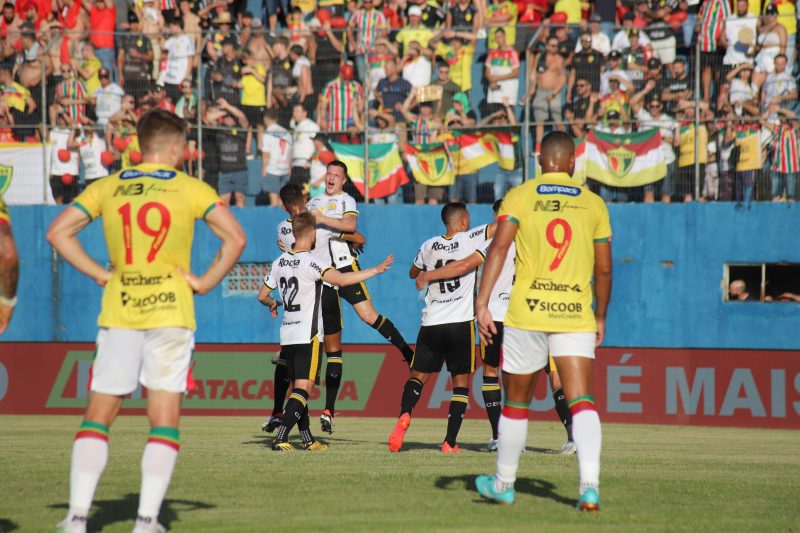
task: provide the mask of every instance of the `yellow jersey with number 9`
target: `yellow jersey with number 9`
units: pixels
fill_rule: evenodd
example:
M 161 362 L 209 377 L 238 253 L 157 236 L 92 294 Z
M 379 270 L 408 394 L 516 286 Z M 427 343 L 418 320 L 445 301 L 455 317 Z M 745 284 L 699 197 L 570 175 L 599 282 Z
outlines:
M 593 297 L 591 282 L 594 270 L 594 242 L 606 242 L 611 240 L 611 228 L 607 209 L 601 198 L 576 182 L 566 173 L 544 173 L 538 178 L 516 187 L 507 193 L 501 205 L 499 220 L 508 220 L 518 225 L 515 239 L 516 249 L 516 280 L 511 292 L 509 308 L 504 321 L 505 325 L 521 329 L 548 332 L 596 332 L 596 323 L 592 307 Z
M 92 219 L 102 217 L 105 238 L 114 275 L 104 289 L 101 310 L 98 320 L 98 326 L 131 329 L 147 329 L 163 327 L 180 327 L 195 329 L 193 293 L 183 277 L 177 273 L 177 267 L 189 272 L 195 220 L 204 218 L 221 203 L 219 196 L 211 187 L 197 179 L 163 165 L 145 163 L 99 180 L 88 187 L 72 204 Z

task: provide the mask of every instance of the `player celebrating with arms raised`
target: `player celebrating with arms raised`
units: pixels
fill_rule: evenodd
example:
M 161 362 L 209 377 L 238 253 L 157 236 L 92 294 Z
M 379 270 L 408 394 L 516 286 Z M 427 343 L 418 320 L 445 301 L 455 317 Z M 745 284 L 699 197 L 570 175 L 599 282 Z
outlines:
M 321 307 L 322 281 L 343 287 L 358 284 L 387 270 L 393 261 L 391 255 L 374 268 L 347 273 L 342 273 L 332 268 L 330 264 L 312 255 L 309 251 L 314 248 L 316 222 L 314 216 L 307 212 L 292 217 L 292 230 L 295 237 L 294 249 L 283 253 L 272 265 L 259 295 L 259 301 L 269 307 L 273 317 L 277 317 L 278 302 L 269 295 L 278 287 L 283 299 L 284 315 L 280 332 L 282 357 L 286 362 L 289 379 L 294 382 L 294 388 L 286 405 L 280 426 L 272 446 L 273 450 L 289 451 L 295 449 L 288 441 L 288 435 L 295 423 L 299 424 L 304 450 L 323 450 L 328 447 L 315 441 L 308 427 L 308 398 L 319 379 L 322 311 Z
M 341 317 L 340 296 L 350 303 L 361 319 L 399 349 L 407 362 L 411 360 L 413 352 L 391 320 L 376 311 L 365 284 L 360 283 L 337 290 L 327 285 L 323 289 L 323 327 L 325 335 L 325 349 L 327 357 L 326 376 L 326 406 L 320 418 L 323 431 L 330 433 L 334 430 L 335 404 L 342 378 Z M 330 262 L 334 268 L 343 273 L 358 271 L 360 267 L 354 251 L 342 234 L 356 232 L 358 212 L 355 200 L 342 190 L 347 179 L 347 167 L 342 161 L 335 160 L 328 164 L 325 182 L 325 194 L 313 198 L 307 205 L 308 211 L 315 215 L 317 223 L 316 247 L 313 251 L 314 255 Z
M 502 365 L 505 401 L 499 424 L 499 440 L 496 476 L 478 476 L 476 483 L 479 494 L 508 505 L 515 500 L 514 483 L 527 436 L 528 410 L 539 374 L 548 362 L 548 355 L 553 355 L 573 418 L 573 435 L 577 448 L 580 478 L 579 510 L 594 511 L 599 510 L 599 485 L 601 428 L 592 393 L 592 376 L 595 347 L 602 342 L 611 288 L 611 229 L 606 206 L 598 196 L 571 180 L 575 162 L 574 141 L 564 132 L 552 132 L 543 139 L 539 160 L 543 174 L 538 178 L 512 189 L 503 200 L 496 234 L 485 263 L 476 309 L 480 334 L 484 342 L 490 343 L 497 332 L 488 305 L 491 292 L 499 276 L 512 243 L 516 243 L 516 278 L 505 319 Z M 595 308 L 592 312 L 592 274 L 594 278 Z
M 147 413 L 152 428 L 142 458 L 142 485 L 134 533 L 164 531 L 157 521 L 159 510 L 170 482 L 178 454 L 180 440 L 178 426 L 182 395 L 186 390 L 194 341 L 195 319 L 192 293 L 205 294 L 218 284 L 237 261 L 247 242 L 242 228 L 211 187 L 175 169 L 183 168 L 186 122 L 169 112 L 157 108 L 143 115 L 136 128 L 144 162 L 133 168 L 95 181 L 53 221 L 47 233 L 48 241 L 72 266 L 104 287 L 87 411 L 73 444 L 68 517 L 57 526 L 67 532 L 85 532 L 87 517 L 96 487 L 108 459 L 108 432 L 122 404 L 123 397 L 137 389 L 137 381 L 148 388 Z M 203 219 L 223 244 L 205 274 L 197 276 L 189 271 L 195 219 Z M 113 269 L 106 270 L 86 253 L 76 235 L 100 216 Z

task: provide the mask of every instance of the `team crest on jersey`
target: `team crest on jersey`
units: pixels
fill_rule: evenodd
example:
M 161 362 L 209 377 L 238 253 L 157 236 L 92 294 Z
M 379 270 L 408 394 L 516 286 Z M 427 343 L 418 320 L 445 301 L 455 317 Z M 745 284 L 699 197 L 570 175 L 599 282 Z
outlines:
M 622 178 L 629 173 L 632 168 L 636 153 L 620 145 L 619 147 L 608 151 L 607 154 L 608 163 L 609 167 L 617 178 Z
M 337 202 L 335 201 L 329 201 L 327 209 L 329 211 L 335 211 L 337 207 Z
M 4 165 L 0 165 L 0 196 L 2 196 L 6 191 L 9 188 L 13 174 L 13 167 Z

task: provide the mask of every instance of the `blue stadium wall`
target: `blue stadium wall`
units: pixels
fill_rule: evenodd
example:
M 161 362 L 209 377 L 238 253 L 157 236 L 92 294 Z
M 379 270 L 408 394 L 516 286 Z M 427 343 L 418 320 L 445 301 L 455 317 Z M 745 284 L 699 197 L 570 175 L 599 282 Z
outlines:
M 793 349 L 800 349 L 800 304 L 723 303 L 723 270 L 725 262 L 800 262 L 800 206 L 789 204 L 754 204 L 747 208 L 724 203 L 676 205 L 610 205 L 614 236 L 614 283 L 606 346 L 623 347 Z M 3 341 L 60 342 L 92 341 L 96 333 L 95 319 L 99 310 L 100 288 L 55 257 L 45 238 L 45 229 L 61 208 L 39 206 L 10 208 L 21 261 L 20 302 Z M 442 231 L 438 207 L 400 206 L 363 206 L 358 226 L 369 241 L 361 264 L 370 266 L 391 252 L 397 256 L 393 270 L 367 283 L 378 310 L 392 319 L 409 342 L 415 341 L 423 298 L 406 274 L 421 241 Z M 196 298 L 199 343 L 257 343 L 278 341 L 278 321 L 271 319 L 254 297 L 224 297 L 219 287 L 208 295 Z M 285 214 L 276 208 L 249 208 L 235 211 L 247 231 L 248 244 L 241 261 L 268 261 L 276 257 L 275 227 Z M 344 305 L 345 343 L 374 343 L 383 341 L 379 334 L 362 323 L 348 305 Z M 194 272 L 202 272 L 217 250 L 217 241 L 203 224 L 198 224 L 193 256 Z M 80 238 L 92 256 L 101 261 L 108 260 L 97 221 Z M 490 205 L 471 207 L 473 225 L 491 221 Z

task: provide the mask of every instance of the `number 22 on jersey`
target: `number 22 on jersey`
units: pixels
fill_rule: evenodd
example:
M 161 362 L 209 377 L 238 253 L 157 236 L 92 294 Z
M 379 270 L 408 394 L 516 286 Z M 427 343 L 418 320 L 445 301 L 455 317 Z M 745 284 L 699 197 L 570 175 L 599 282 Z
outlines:
M 147 262 L 152 264 L 165 241 L 170 228 L 171 220 L 170 212 L 166 206 L 157 202 L 147 202 L 141 206 L 135 214 L 136 222 L 136 229 L 146 235 L 153 238 L 147 256 Z M 123 225 L 123 236 L 125 251 L 125 262 L 129 265 L 133 263 L 133 237 L 132 208 L 130 203 L 126 203 L 118 209 Z M 149 224 L 148 214 L 154 210 L 158 212 L 159 222 L 155 227 Z

